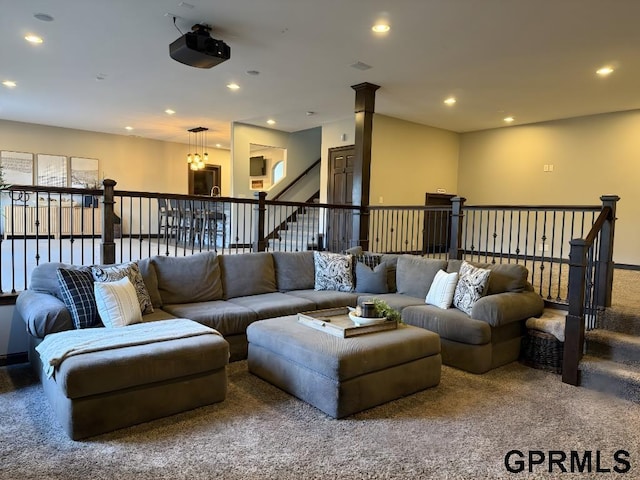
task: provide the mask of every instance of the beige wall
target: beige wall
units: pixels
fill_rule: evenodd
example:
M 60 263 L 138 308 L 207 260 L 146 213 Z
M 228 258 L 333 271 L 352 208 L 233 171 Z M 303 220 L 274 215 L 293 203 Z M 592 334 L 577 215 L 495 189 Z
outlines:
M 254 192 L 250 189 L 249 172 L 250 144 L 276 147 L 286 149 L 286 159 L 285 178 L 274 189 L 269 195 L 272 196 L 287 185 L 291 180 L 295 178 L 311 164 L 320 157 L 321 129 L 315 128 L 291 133 L 239 123 L 234 123 L 232 127 L 232 147 L 233 169 L 232 176 L 233 196 L 240 198 L 254 198 Z
M 461 134 L 458 193 L 468 199 L 468 204 L 515 204 L 524 205 L 547 204 L 598 205 L 602 194 L 614 193 L 620 196 L 614 258 L 617 263 L 640 265 L 640 252 L 637 245 L 640 234 L 640 190 L 637 185 L 640 178 L 640 111 L 630 111 L 477 132 Z M 553 172 L 544 172 L 544 165 L 553 165 Z
M 0 149 L 33 153 L 44 153 L 69 156 L 77 156 L 99 159 L 100 178 L 114 178 L 118 183 L 116 188 L 126 190 L 159 192 L 166 193 L 188 193 L 188 172 L 185 159 L 188 148 L 185 144 L 146 139 L 132 136 L 107 134 L 64 128 L 14 122 L 0 120 Z M 222 166 L 223 190 L 227 195 L 230 189 L 230 156 L 228 150 L 211 149 L 209 163 Z
M 374 118 L 373 127 L 370 201 L 370 205 L 424 205 L 426 192 L 435 192 L 439 187 L 449 193 L 456 193 L 458 169 L 459 141 L 459 134 L 453 132 L 376 114 Z

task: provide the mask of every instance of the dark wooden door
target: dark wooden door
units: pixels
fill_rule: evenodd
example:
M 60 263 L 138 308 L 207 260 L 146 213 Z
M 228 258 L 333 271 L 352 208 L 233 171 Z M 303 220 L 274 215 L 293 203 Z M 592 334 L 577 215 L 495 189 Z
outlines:
M 339 205 L 352 205 L 352 196 L 354 172 L 355 148 L 352 144 L 351 146 L 339 147 L 329 149 L 328 203 Z M 340 251 L 352 246 L 353 215 L 351 210 L 344 210 L 334 209 L 330 215 L 327 234 L 327 248 L 331 251 Z

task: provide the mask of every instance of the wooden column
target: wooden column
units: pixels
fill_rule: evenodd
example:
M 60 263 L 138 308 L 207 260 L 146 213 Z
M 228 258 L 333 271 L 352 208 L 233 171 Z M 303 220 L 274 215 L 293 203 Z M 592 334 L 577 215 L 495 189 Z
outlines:
M 253 252 L 262 252 L 266 251 L 265 229 L 266 209 L 266 205 L 265 203 L 267 192 L 261 191 L 254 194 L 259 203 L 255 205 L 255 212 L 253 218 Z
M 367 82 L 351 86 L 356 91 L 355 106 L 355 151 L 352 202 L 354 209 L 359 207 L 359 212 L 354 212 L 353 221 L 353 234 L 359 245 L 366 251 L 369 247 L 369 216 L 370 194 L 371 157 L 373 117 L 375 109 L 375 93 L 379 86 Z
M 610 307 L 612 299 L 612 289 L 614 265 L 613 258 L 613 250 L 615 233 L 616 211 L 616 207 L 620 197 L 616 195 L 604 195 L 600 197 L 603 208 L 609 207 L 611 212 L 607 221 L 602 228 L 599 257 L 597 261 L 597 278 L 596 282 L 598 290 L 597 293 L 597 305 L 603 307 Z
M 104 179 L 102 183 L 104 188 L 103 198 L 102 221 L 101 247 L 100 254 L 100 258 L 101 264 L 115 264 L 114 217 L 114 188 L 117 182 L 111 179 Z

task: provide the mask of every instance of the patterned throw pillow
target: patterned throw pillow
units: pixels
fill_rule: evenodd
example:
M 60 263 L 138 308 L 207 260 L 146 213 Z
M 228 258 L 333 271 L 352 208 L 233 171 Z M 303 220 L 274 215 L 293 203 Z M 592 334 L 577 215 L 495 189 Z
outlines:
M 354 290 L 353 267 L 353 256 L 327 252 L 314 251 L 315 282 L 314 287 L 315 290 L 333 290 L 347 292 L 351 292 Z
M 57 275 L 63 300 L 71 315 L 75 328 L 79 329 L 97 326 L 100 325 L 100 321 L 93 288 L 94 280 L 90 269 L 68 269 L 58 268 Z
M 137 262 L 130 262 L 121 264 L 98 266 L 92 266 L 91 271 L 96 282 L 112 282 L 127 277 L 135 289 L 140 308 L 142 314 L 152 313 L 154 311 L 151 299 L 138 266 Z
M 108 328 L 120 327 L 142 322 L 142 315 L 139 306 L 137 294 L 135 288 L 126 275 L 122 279 L 110 282 L 94 282 L 94 289 L 96 301 L 99 314 L 103 324 Z
M 425 303 L 436 306 L 442 309 L 447 309 L 451 306 L 454 296 L 458 279 L 458 272 L 447 273 L 440 269 L 436 274 L 425 299 Z
M 490 270 L 475 267 L 464 261 L 460 268 L 458 282 L 456 286 L 453 303 L 456 308 L 470 315 L 474 304 L 479 299 L 485 294 L 488 285 Z

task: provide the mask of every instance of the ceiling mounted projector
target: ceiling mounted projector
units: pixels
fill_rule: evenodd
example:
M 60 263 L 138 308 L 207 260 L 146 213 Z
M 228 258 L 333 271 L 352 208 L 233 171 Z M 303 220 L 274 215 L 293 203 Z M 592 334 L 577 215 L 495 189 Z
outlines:
M 209 33 L 210 27 L 203 25 L 197 24 L 192 27 L 192 32 L 187 33 L 170 44 L 170 57 L 179 62 L 189 66 L 200 68 L 210 68 L 223 62 L 230 58 L 230 48 L 225 42 L 211 38 Z

